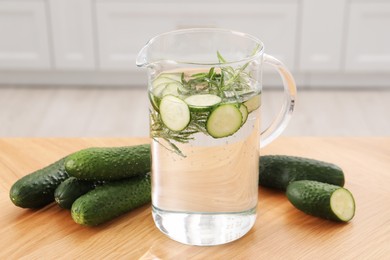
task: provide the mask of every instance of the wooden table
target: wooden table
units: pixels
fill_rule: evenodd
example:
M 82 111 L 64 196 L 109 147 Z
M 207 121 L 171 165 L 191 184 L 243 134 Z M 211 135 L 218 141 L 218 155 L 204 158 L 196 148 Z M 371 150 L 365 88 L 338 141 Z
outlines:
M 344 169 L 346 177 L 345 187 L 353 193 L 357 204 L 356 217 L 348 224 L 335 223 L 306 215 L 295 209 L 287 200 L 283 193 L 259 187 L 258 218 L 253 229 L 241 239 L 225 245 L 212 247 L 200 247 L 183 245 L 167 238 L 155 228 L 151 215 L 150 205 L 144 206 L 99 227 L 90 228 L 77 225 L 72 220 L 69 211 L 64 210 L 53 204 L 39 210 L 28 210 L 15 207 L 8 197 L 9 188 L 19 177 L 44 166 L 74 151 L 91 146 L 116 146 L 137 144 L 148 142 L 147 138 L 106 139 L 0 139 L 0 259 L 12 259 L 24 257 L 28 259 L 57 259 L 61 257 L 68 259 L 122 258 L 129 259 L 211 259 L 380 259 L 390 259 L 390 138 L 281 138 L 262 150 L 262 154 L 285 154 L 309 157 L 336 163 Z

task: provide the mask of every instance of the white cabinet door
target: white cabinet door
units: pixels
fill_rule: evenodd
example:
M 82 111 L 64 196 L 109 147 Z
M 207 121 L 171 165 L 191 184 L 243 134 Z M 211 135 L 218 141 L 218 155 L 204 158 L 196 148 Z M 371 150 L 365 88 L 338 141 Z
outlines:
M 49 0 L 51 20 L 51 33 L 53 38 L 54 48 L 54 64 L 56 69 L 95 69 L 95 64 L 93 34 L 92 9 L 92 0 Z
M 149 39 L 157 34 L 176 29 L 192 27 L 222 27 L 249 33 L 261 39 L 265 44 L 266 52 L 279 58 L 289 66 L 293 67 L 295 56 L 295 50 L 296 18 L 298 6 L 297 2 L 293 0 L 281 3 L 257 3 L 249 2 L 244 4 L 226 3 L 183 4 L 182 2 L 161 4 L 157 3 L 142 4 L 126 3 L 119 1 L 105 1 L 99 0 L 97 4 L 97 16 L 100 68 L 110 70 L 121 69 L 128 70 L 135 69 L 135 59 L 138 52 Z
M 37 0 L 33 1 L 12 1 L 0 1 L 0 69 L 6 70 L 13 69 L 50 69 L 50 58 L 49 43 L 47 29 L 47 19 L 45 2 Z
M 346 45 L 346 60 L 345 69 L 348 71 L 354 71 L 377 72 L 390 71 L 390 2 L 378 2 L 368 1 L 366 2 L 352 2 L 350 6 L 350 11 L 348 25 L 348 35 Z
M 303 0 L 302 5 L 302 15 L 300 45 L 299 69 L 302 71 L 337 71 L 341 70 L 342 62 L 342 45 L 345 14 L 346 0 L 330 0 L 326 1 L 322 0 Z

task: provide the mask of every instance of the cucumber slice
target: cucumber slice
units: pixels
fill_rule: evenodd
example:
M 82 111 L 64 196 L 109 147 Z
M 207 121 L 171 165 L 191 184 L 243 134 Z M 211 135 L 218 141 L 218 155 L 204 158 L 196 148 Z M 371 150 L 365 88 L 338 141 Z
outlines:
M 157 97 L 162 97 L 162 94 L 167 85 L 168 84 L 163 83 L 163 84 L 158 85 L 154 87 L 153 87 L 152 91 L 151 91 L 154 96 Z
M 239 109 L 242 115 L 242 121 L 241 125 L 244 125 L 247 119 L 248 115 L 248 111 L 247 107 L 243 104 L 241 104 Z
M 188 97 L 184 100 L 189 106 L 191 110 L 196 111 L 206 111 L 210 110 L 221 102 L 221 98 L 218 96 L 210 94 L 200 94 L 196 95 L 193 95 L 189 97 Z
M 175 81 L 174 80 L 170 78 L 161 76 L 157 77 L 155 80 L 154 79 L 152 84 L 154 88 L 155 87 L 156 87 L 160 85 L 166 85 L 171 83 Z
M 214 109 L 210 114 L 207 119 L 206 126 L 207 131 L 212 137 L 217 138 L 221 138 L 226 137 L 232 135 L 240 129 L 242 122 L 243 117 L 239 109 L 236 104 L 223 104 Z
M 164 96 L 171 95 L 179 97 L 177 96 L 179 96 L 178 87 L 181 85 L 178 83 L 171 83 L 167 85 L 166 86 L 162 92 L 162 96 Z
M 166 127 L 173 131 L 180 131 L 186 128 L 190 121 L 190 113 L 188 105 L 184 101 L 177 97 L 170 95 L 166 95 L 168 96 L 163 97 L 160 103 L 159 109 L 160 109 L 161 118 L 163 122 Z
M 149 93 L 149 98 L 152 106 L 155 111 L 159 111 L 159 105 L 161 100 L 160 98 L 155 96 L 151 93 Z
M 172 80 L 173 81 L 181 82 L 181 77 L 182 73 L 164 73 L 159 76 L 161 77 L 168 78 Z
M 255 110 L 259 108 L 261 104 L 261 96 L 260 94 L 252 97 L 248 100 L 244 102 L 244 104 L 247 108 L 248 109 L 248 113 L 250 113 Z
M 166 85 L 170 83 L 176 82 L 181 83 L 181 73 L 162 73 L 153 80 L 153 86 L 158 86 L 156 85 L 164 84 Z
M 308 214 L 319 217 L 335 221 L 347 222 L 352 219 L 355 213 L 355 202 L 351 193 L 346 189 L 335 185 L 309 180 L 293 181 L 288 185 L 286 193 L 289 201 L 298 209 Z

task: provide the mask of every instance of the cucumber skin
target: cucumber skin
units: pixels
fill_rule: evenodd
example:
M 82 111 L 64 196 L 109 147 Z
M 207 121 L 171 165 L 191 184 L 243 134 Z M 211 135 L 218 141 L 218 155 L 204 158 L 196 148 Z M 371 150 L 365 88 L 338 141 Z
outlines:
M 287 188 L 286 193 L 288 200 L 298 209 L 310 215 L 334 221 L 344 222 L 333 213 L 330 203 L 331 196 L 333 192 L 339 189 L 343 189 L 342 187 L 330 184 L 318 182 L 316 181 L 303 180 L 299 181 L 295 181 L 290 183 Z
M 150 173 L 140 176 L 124 180 L 107 183 L 101 186 L 96 187 L 95 189 L 78 198 L 73 204 L 71 210 L 71 214 L 74 221 L 80 225 L 95 226 L 113 219 L 151 201 L 151 186 Z
M 209 135 L 216 139 L 219 138 L 223 138 L 234 135 L 241 127 L 242 125 L 242 114 L 238 107 L 238 106 L 231 104 L 227 103 L 225 104 L 220 104 L 211 111 L 207 118 L 206 123 L 206 129 Z M 236 109 L 237 115 L 241 115 L 241 120 L 239 125 L 237 125 L 237 128 L 230 132 L 226 133 L 222 135 L 220 133 L 216 134 L 214 129 L 210 129 L 214 127 L 212 121 L 216 120 L 213 118 L 217 117 L 217 121 L 219 116 L 221 115 L 216 116 L 215 114 L 219 112 L 216 110 L 220 110 L 224 108 L 224 107 L 228 107 L 226 108 L 232 107 Z
M 68 157 L 65 163 L 66 170 L 70 176 L 75 177 L 81 180 L 98 181 L 106 181 L 123 179 L 143 174 L 149 172 L 151 167 L 150 144 L 119 147 L 97 147 L 89 148 L 76 152 Z
M 69 177 L 64 167 L 65 157 L 45 167 L 27 175 L 23 177 L 14 183 L 10 190 L 10 199 L 16 206 L 24 208 L 40 208 L 45 206 L 54 201 L 54 193 L 59 184 Z
M 282 155 L 268 155 L 264 156 L 260 156 L 259 171 L 259 185 L 270 188 L 273 188 L 281 190 L 285 190 L 290 182 L 301 180 L 312 180 L 332 184 L 343 187 L 345 182 L 344 174 L 341 168 L 334 164 L 330 163 L 307 158 Z
M 54 193 L 54 198 L 57 204 L 62 208 L 67 209 L 71 209 L 71 207 L 74 201 L 78 198 L 96 187 L 97 184 L 95 182 L 80 180 L 74 177 L 69 177 L 69 178 L 62 182 L 56 189 Z

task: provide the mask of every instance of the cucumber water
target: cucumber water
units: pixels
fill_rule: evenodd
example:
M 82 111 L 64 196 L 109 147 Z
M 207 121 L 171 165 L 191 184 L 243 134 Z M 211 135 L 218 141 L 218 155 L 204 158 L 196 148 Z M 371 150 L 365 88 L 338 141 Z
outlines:
M 234 71 L 230 68 L 212 68 L 203 71 L 191 69 L 179 71 L 166 71 L 157 76 L 149 86 L 151 134 L 152 140 L 152 197 L 153 217 L 158 228 L 164 233 L 181 242 L 187 243 L 184 233 L 193 232 L 201 237 L 205 234 L 219 232 L 224 242 L 234 240 L 246 233 L 254 225 L 258 193 L 259 142 L 260 132 L 260 85 L 240 69 Z

